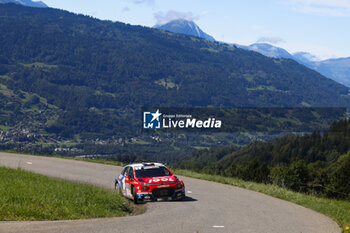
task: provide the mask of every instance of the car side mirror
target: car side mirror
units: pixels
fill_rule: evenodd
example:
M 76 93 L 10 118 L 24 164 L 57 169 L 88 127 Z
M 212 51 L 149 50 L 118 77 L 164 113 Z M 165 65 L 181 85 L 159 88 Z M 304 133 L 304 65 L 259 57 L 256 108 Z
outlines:
M 129 176 L 125 176 L 125 180 L 128 181 L 130 180 L 130 177 Z

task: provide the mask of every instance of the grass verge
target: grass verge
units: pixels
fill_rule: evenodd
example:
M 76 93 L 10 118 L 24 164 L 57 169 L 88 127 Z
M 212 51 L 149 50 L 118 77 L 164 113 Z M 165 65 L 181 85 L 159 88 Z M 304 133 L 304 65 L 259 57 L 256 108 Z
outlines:
M 135 213 L 134 207 L 126 200 L 112 191 L 90 185 L 80 184 L 72 182 L 58 180 L 18 169 L 12 169 L 0 167 L 0 221 L 23 220 L 57 220 L 80 219 L 106 217 L 113 217 L 130 215 Z
M 123 163 L 116 161 L 109 160 L 103 159 L 94 159 L 75 157 L 64 156 L 54 155 L 40 155 L 27 153 L 23 152 L 9 151 L 0 151 L 0 152 L 12 154 L 17 154 L 34 156 L 47 157 L 57 158 L 73 160 L 80 161 L 90 162 L 102 164 L 108 165 L 123 166 L 124 166 Z
M 349 201 L 330 199 L 317 197 L 310 195 L 295 192 L 273 185 L 260 184 L 258 183 L 244 181 L 239 179 L 199 173 L 187 170 L 175 170 L 176 174 L 179 175 L 221 183 L 235 186 L 259 192 L 281 199 L 300 205 L 318 212 L 330 217 L 335 221 L 341 226 L 343 230 L 350 225 L 350 203 Z

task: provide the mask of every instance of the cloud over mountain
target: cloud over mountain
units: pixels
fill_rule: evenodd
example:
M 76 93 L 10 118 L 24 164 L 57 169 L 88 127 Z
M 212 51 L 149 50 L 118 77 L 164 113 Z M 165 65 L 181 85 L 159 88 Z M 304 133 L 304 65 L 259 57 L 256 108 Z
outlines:
M 256 43 L 265 43 L 278 44 L 286 42 L 281 38 L 279 37 L 262 37 L 258 39 Z
M 182 19 L 189 21 L 199 20 L 200 16 L 196 15 L 192 12 L 180 12 L 172 10 L 171 10 L 167 12 L 158 12 L 154 13 L 154 17 L 156 20 L 156 25 L 163 25 L 174 20 L 181 19 Z
M 144 3 L 150 4 L 154 4 L 154 0 L 132 0 L 133 3 L 138 4 L 146 4 Z

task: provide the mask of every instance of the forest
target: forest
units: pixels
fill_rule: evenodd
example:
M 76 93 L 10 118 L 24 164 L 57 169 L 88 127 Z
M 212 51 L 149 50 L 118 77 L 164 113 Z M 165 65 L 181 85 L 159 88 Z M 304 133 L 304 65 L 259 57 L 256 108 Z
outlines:
M 214 148 L 197 151 L 187 156 L 187 158 L 177 162 L 174 166 L 178 168 L 187 169 L 210 174 L 220 175 L 228 177 L 237 177 L 249 181 L 274 184 L 300 192 L 310 193 L 323 196 L 341 198 L 350 198 L 350 182 L 349 178 L 350 172 L 350 119 L 346 119 L 335 122 L 326 132 L 315 132 L 311 134 L 300 135 L 290 134 L 281 138 L 277 138 L 266 142 L 255 141 L 243 147 L 231 146 L 220 148 Z

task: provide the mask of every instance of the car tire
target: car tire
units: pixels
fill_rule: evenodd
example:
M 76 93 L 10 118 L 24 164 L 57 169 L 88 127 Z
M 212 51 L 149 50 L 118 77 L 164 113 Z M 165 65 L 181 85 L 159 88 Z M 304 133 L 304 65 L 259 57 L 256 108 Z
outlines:
M 120 195 L 122 195 L 122 191 L 117 181 L 115 184 L 115 188 L 116 192 Z
M 184 195 L 178 200 L 183 201 L 186 199 L 186 195 Z
M 134 186 L 132 186 L 132 191 L 134 202 L 135 204 L 139 204 L 140 203 L 137 197 L 137 195 L 136 190 Z
M 181 197 L 176 199 L 178 201 L 184 201 L 186 199 L 186 195 L 182 195 Z

